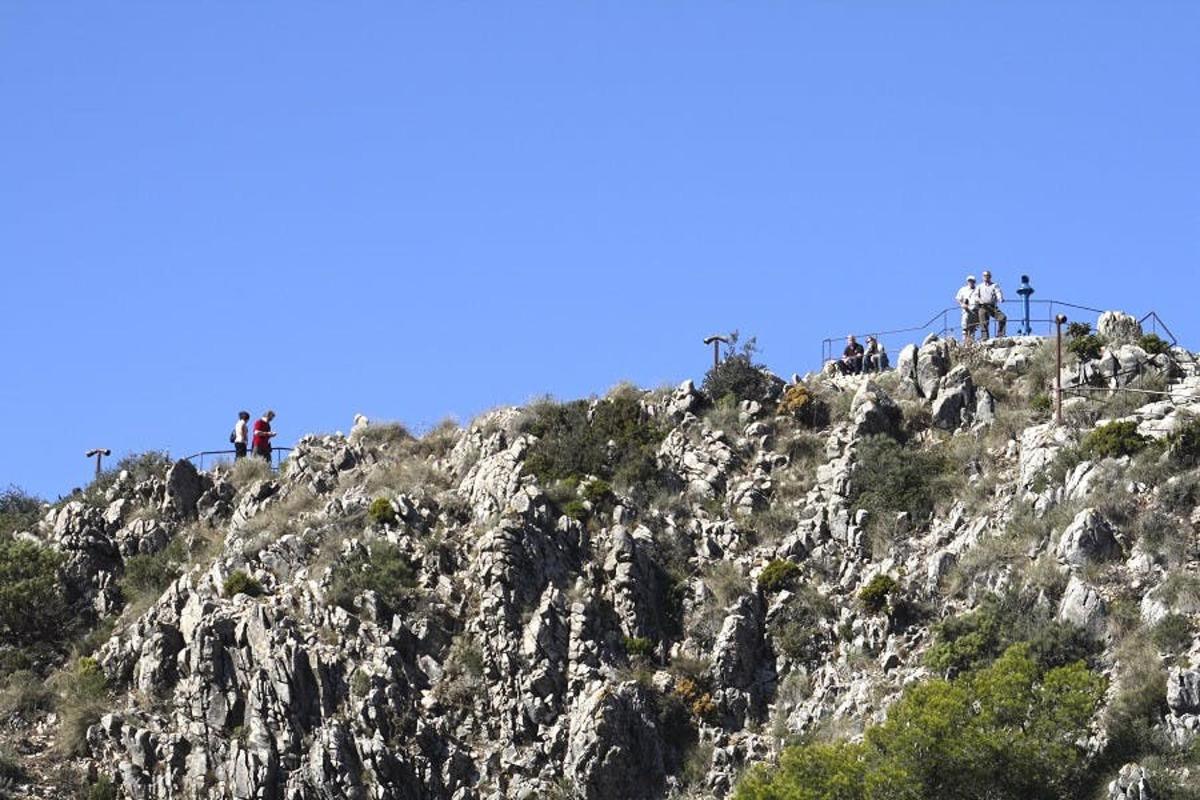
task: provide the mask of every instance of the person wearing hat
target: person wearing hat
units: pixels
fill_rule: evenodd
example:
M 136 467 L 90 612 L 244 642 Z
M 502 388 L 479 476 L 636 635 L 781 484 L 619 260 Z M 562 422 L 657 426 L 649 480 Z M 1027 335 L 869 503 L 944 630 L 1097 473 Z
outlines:
M 271 430 L 271 421 L 275 416 L 274 410 L 267 410 L 260 419 L 256 420 L 253 427 L 253 451 L 255 455 L 264 459 L 270 464 L 272 449 L 270 440 L 277 434 Z
M 975 332 L 979 324 L 979 301 L 975 275 L 968 275 L 964 286 L 959 289 L 955 296 L 955 301 L 962 310 L 961 318 L 964 344 L 974 342 Z
M 993 283 L 990 271 L 984 270 L 982 274 L 982 282 L 978 287 L 976 292 L 978 307 L 978 321 L 982 339 L 986 341 L 989 337 L 989 324 L 991 319 L 996 319 L 996 337 L 1002 337 L 1006 336 L 1006 326 L 1007 318 L 1000 306 L 1004 298 L 1001 290 L 998 284 Z

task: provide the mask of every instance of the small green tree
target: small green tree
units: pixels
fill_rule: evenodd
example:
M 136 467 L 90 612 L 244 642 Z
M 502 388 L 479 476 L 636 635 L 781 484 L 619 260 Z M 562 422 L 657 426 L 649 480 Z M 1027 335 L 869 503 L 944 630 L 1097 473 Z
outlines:
M 757 343 L 753 336 L 738 346 L 739 336 L 736 331 L 731 334 L 724 358 L 709 370 L 702 383 L 702 391 L 714 404 L 732 396 L 737 401 L 765 401 L 770 395 L 775 382 L 765 370 L 764 366 L 755 362 Z
M 1149 333 L 1140 337 L 1137 344 L 1150 355 L 1155 355 L 1164 354 L 1170 352 L 1170 344 L 1155 333 Z
M 396 545 L 381 540 L 371 543 L 368 550 L 358 549 L 338 563 L 333 569 L 330 596 L 332 602 L 348 611 L 355 612 L 354 599 L 365 590 L 374 591 L 385 613 L 394 614 L 403 609 L 417 584 L 415 567 Z
M 21 541 L 0 537 L 0 639 L 22 646 L 42 641 L 58 640 L 68 619 L 68 611 L 64 590 L 57 576 L 62 557 L 55 551 L 27 541 Z
M 1122 457 L 1135 454 L 1151 442 L 1150 438 L 1138 433 L 1136 421 L 1114 421 L 1096 428 L 1086 435 L 1080 445 L 1080 449 L 1088 458 Z

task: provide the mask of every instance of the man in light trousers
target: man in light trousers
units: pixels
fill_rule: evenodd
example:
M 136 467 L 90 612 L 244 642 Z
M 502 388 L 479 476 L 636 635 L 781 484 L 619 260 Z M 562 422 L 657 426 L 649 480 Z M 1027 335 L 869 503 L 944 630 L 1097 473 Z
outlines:
M 998 284 L 993 283 L 991 272 L 985 270 L 982 274 L 983 281 L 976 289 L 980 330 L 982 339 L 986 341 L 989 337 L 989 324 L 991 319 L 996 319 L 996 337 L 1004 337 L 1006 333 L 1007 318 L 1000 306 L 1004 298 L 1001 290 Z
M 976 279 L 974 275 L 968 275 L 964 286 L 959 289 L 955 296 L 955 301 L 962 310 L 962 320 L 963 344 L 973 343 L 979 320 L 978 313 L 978 300 L 976 284 Z

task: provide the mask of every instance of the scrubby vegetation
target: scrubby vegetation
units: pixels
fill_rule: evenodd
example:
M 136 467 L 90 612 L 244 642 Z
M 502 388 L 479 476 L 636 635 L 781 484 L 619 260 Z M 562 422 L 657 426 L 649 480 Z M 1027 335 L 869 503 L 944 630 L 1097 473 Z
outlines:
M 1105 681 L 1080 662 L 1047 670 L 1041 667 L 1025 645 L 1012 645 L 989 667 L 948 680 L 930 680 L 909 689 L 889 711 L 886 723 L 869 729 L 863 743 L 805 744 L 785 750 L 776 768 L 755 768 L 736 790 L 735 800 L 788 800 L 795 798 L 818 800 L 935 800 L 994 798 L 1001 800 L 1054 800 L 1075 796 L 1081 782 L 1089 776 L 1086 754 L 1081 744 L 1104 691 Z
M 765 592 L 774 592 L 792 586 L 800 573 L 800 568 L 793 562 L 785 560 L 776 559 L 765 566 L 758 576 L 758 584 Z
M 56 551 L 27 541 L 16 540 L 0 535 L 0 642 L 23 647 L 59 638 L 67 618 L 68 609 L 65 596 L 57 575 L 61 557 Z
M 262 584 L 242 570 L 238 570 L 231 573 L 225 580 L 222 587 L 222 592 L 225 597 L 231 598 L 238 594 L 244 594 L 251 597 L 260 597 L 264 592 Z
M 702 391 L 714 403 L 730 398 L 736 401 L 765 401 L 770 397 L 773 383 L 762 364 L 756 363 L 757 343 L 754 336 L 746 340 L 739 346 L 739 333 L 733 332 L 723 358 L 707 372 L 702 384 Z
M 1096 428 L 1087 434 L 1081 442 L 1080 449 L 1083 455 L 1088 458 L 1119 457 L 1133 455 L 1150 443 L 1150 438 L 1138 433 L 1136 421 L 1115 421 Z
M 938 452 L 908 448 L 886 435 L 877 435 L 864 438 L 859 445 L 857 469 L 854 474 L 850 500 L 855 507 L 868 510 L 874 518 L 906 511 L 914 521 L 924 520 L 933 512 L 939 498 L 953 496 L 951 491 L 961 478 L 961 470 Z
M 592 403 L 583 400 L 560 404 L 545 402 L 534 405 L 521 428 L 537 437 L 526 459 L 525 469 L 537 477 L 542 486 L 550 486 L 557 481 L 592 476 L 617 484 L 624 490 L 651 491 L 658 485 L 659 473 L 654 454 L 666 431 L 648 417 L 635 393 L 623 392 Z
M 416 585 L 416 572 L 414 564 L 394 545 L 381 539 L 371 543 L 368 548 L 359 547 L 337 563 L 333 571 L 329 596 L 332 602 L 351 612 L 358 612 L 354 605 L 357 597 L 366 590 L 374 593 L 383 613 L 390 615 L 400 612 L 409 600 Z

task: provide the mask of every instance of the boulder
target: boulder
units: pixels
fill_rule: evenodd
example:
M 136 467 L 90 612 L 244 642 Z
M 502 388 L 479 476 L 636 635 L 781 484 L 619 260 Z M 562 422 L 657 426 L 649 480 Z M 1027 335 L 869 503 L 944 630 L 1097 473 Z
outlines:
M 1169 672 L 1167 687 L 1167 703 L 1172 712 L 1176 714 L 1195 714 L 1200 713 L 1200 671 L 1174 668 Z
M 961 364 L 940 380 L 931 412 L 934 426 L 946 430 L 951 430 L 969 423 L 973 420 L 977 402 L 975 385 L 968 369 Z
M 169 470 L 166 477 L 166 488 L 162 506 L 163 512 L 183 518 L 192 518 L 196 516 L 197 503 L 205 489 L 204 480 L 191 462 L 185 459 L 179 459 Z
M 628 798 L 632 800 L 648 800 L 659 797 L 664 787 L 666 775 L 661 738 L 656 729 L 654 704 L 647 690 L 632 681 L 615 687 L 603 686 L 585 698 L 571 713 L 565 770 L 574 785 L 575 796 L 587 800 L 607 800 L 611 798 Z
M 1097 324 L 1097 332 L 1111 343 L 1132 343 L 1137 341 L 1143 334 L 1141 326 L 1137 319 L 1130 315 L 1119 311 L 1106 311 L 1100 315 Z
M 898 432 L 903 416 L 901 409 L 890 397 L 871 380 L 862 382 L 851 403 L 852 430 L 855 436 L 882 434 L 894 435 Z
M 1088 508 L 1079 512 L 1073 520 L 1062 533 L 1056 551 L 1058 558 L 1073 566 L 1080 567 L 1117 558 L 1121 555 L 1121 548 L 1111 524 L 1096 509 Z
M 1104 632 L 1107 609 L 1104 600 L 1094 588 L 1086 584 L 1077 576 L 1071 576 L 1058 609 L 1058 620 L 1078 625 L 1097 637 Z
M 947 342 L 930 336 L 917 352 L 916 373 L 916 379 L 918 387 L 922 396 L 928 398 L 936 397 L 941 379 L 950 371 L 950 347 Z
M 1136 764 L 1127 764 L 1121 768 L 1116 779 L 1108 783 L 1108 800 L 1152 800 L 1156 796 L 1152 793 L 1149 783 L 1149 774 L 1144 768 Z

